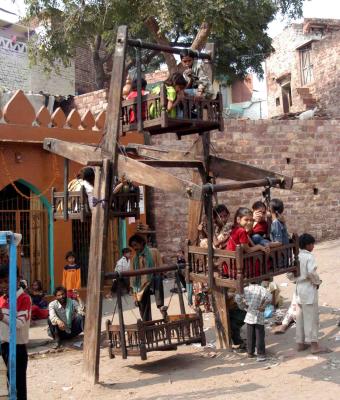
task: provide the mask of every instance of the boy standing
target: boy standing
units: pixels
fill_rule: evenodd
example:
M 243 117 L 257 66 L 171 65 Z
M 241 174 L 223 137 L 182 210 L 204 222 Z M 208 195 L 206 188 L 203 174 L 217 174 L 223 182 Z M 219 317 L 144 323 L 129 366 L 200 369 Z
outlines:
M 130 248 L 123 248 L 122 253 L 122 257 L 117 261 L 115 269 L 115 272 L 119 272 L 118 273 L 130 271 L 130 266 L 131 252 Z M 129 293 L 130 287 L 130 283 L 129 278 L 127 278 L 119 277 L 120 283 L 122 287 L 126 289 L 127 293 Z M 117 289 L 117 280 L 113 278 L 113 283 L 111 289 L 111 293 L 115 293 Z
M 244 288 L 244 293 L 241 295 L 236 295 L 235 299 L 240 309 L 245 309 L 247 313 L 244 321 L 247 325 L 247 349 L 249 358 L 253 358 L 255 355 L 255 346 L 257 351 L 257 361 L 262 362 L 266 360 L 265 341 L 265 333 L 264 322 L 265 324 L 264 312 L 266 305 L 270 304 L 272 300 L 272 295 L 263 287 L 257 284 L 251 284 Z
M 318 301 L 318 289 L 321 281 L 317 272 L 316 260 L 312 253 L 314 248 L 315 240 L 312 235 L 305 233 L 300 236 L 299 241 L 300 253 L 299 251 L 300 271 L 300 275 L 296 281 L 296 301 L 297 305 L 296 324 L 296 339 L 298 351 L 303 351 L 310 345 L 312 354 L 330 351 L 328 349 L 320 347 L 318 341 L 319 320 Z
M 17 344 L 16 345 L 16 374 L 17 400 L 27 400 L 27 394 L 26 375 L 28 360 L 27 350 L 26 346 L 28 342 L 31 311 L 31 300 L 29 295 L 25 293 L 23 289 L 19 286 L 19 282 L 18 280 L 17 291 L 17 304 L 16 327 Z M 9 300 L 8 296 L 9 280 L 9 269 L 7 265 L 2 265 L 0 268 L 0 287 L 4 293 L 0 298 L 0 335 L 1 351 L 4 362 L 8 367 L 9 355 Z
M 66 288 L 67 292 L 67 297 L 72 299 L 76 299 L 77 295 L 73 292 L 81 289 L 81 271 L 80 267 L 76 262 L 76 256 L 74 252 L 70 251 L 66 253 L 65 258 L 67 264 L 64 268 L 63 273 L 62 286 Z

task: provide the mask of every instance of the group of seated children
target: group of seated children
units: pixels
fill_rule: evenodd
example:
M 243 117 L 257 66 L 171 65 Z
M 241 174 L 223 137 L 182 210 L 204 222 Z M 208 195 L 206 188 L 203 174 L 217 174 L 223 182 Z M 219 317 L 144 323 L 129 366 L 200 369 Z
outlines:
M 235 251 L 237 245 L 242 245 L 243 249 L 249 253 L 257 251 L 270 252 L 270 248 L 279 246 L 289 244 L 289 236 L 283 215 L 284 207 L 283 202 L 279 199 L 271 199 L 269 208 L 271 223 L 269 224 L 267 220 L 267 209 L 265 204 L 260 201 L 254 203 L 251 210 L 245 207 L 240 207 L 236 212 L 232 226 L 228 221 L 230 214 L 226 206 L 221 204 L 216 206 L 213 211 L 214 229 L 214 233 L 213 244 L 215 248 Z M 198 227 L 200 234 L 200 247 L 207 247 L 207 237 L 204 220 Z
M 183 111 L 178 108 L 179 103 L 183 100 L 185 95 L 200 98 L 210 98 L 212 95 L 212 86 L 210 81 L 201 66 L 196 63 L 194 58 L 194 54 L 190 49 L 185 49 L 180 53 L 181 61 L 177 67 L 177 71 L 170 75 L 164 83 L 166 91 L 167 101 L 167 112 L 170 117 L 174 118 L 179 117 L 183 117 Z M 135 99 L 138 95 L 137 88 L 137 79 L 132 80 L 129 76 L 123 89 L 123 98 L 127 100 Z M 154 95 L 159 95 L 161 90 L 161 85 L 155 86 L 150 92 L 146 90 L 147 84 L 146 79 L 141 79 L 142 96 L 149 94 Z M 156 106 L 153 102 L 149 107 L 149 117 L 152 119 L 160 115 L 160 110 L 156 110 Z M 129 108 L 129 123 L 136 123 L 136 117 L 134 109 Z M 146 119 L 147 110 L 146 102 L 142 103 L 142 120 Z

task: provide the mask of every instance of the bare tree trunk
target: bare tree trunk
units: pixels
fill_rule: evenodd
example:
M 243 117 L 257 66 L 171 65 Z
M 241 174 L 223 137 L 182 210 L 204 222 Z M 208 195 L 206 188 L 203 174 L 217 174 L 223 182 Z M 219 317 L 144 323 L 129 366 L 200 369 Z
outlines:
M 199 30 L 192 44 L 192 49 L 197 50 L 202 50 L 206 44 L 210 33 L 211 31 L 212 25 L 208 23 L 204 22 L 201 25 Z
M 95 82 L 97 89 L 98 90 L 103 89 L 105 86 L 105 82 L 107 81 L 108 77 L 105 71 L 104 66 L 105 61 L 104 59 L 100 57 L 100 55 L 99 51 L 101 46 L 102 40 L 101 36 L 97 35 L 93 44 L 91 47 L 92 49 L 92 56 L 95 72 Z
M 145 25 L 152 35 L 158 44 L 167 45 L 165 46 L 170 46 L 170 43 L 163 33 L 160 32 L 160 29 L 158 23 L 154 17 L 150 17 L 145 21 Z M 176 60 L 173 54 L 167 53 L 163 53 L 166 63 L 168 67 L 169 74 L 175 73 L 177 69 L 177 65 Z

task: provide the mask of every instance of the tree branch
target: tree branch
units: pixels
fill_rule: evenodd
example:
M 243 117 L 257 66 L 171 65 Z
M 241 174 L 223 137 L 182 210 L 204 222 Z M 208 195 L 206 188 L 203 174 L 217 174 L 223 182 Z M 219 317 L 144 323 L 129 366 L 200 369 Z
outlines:
M 200 51 L 201 50 L 202 50 L 207 42 L 212 26 L 210 23 L 204 22 L 201 25 L 199 30 L 192 44 L 192 49 Z
M 146 19 L 145 24 L 146 27 L 154 38 L 158 44 L 167 45 L 165 46 L 170 46 L 170 42 L 160 30 L 157 20 L 153 17 L 150 17 Z M 168 69 L 170 74 L 174 73 L 177 69 L 177 65 L 176 60 L 173 54 L 167 53 L 163 53 L 165 61 L 168 67 Z

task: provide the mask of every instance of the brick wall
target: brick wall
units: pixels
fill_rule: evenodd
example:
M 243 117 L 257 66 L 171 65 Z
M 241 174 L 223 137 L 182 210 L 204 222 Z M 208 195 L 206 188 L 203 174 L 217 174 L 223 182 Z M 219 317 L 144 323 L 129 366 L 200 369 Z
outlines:
M 88 47 L 79 47 L 76 49 L 75 64 L 75 88 L 76 94 L 80 95 L 88 92 L 96 91 L 97 87 L 95 83 L 95 71 L 93 62 L 91 49 Z
M 293 24 L 285 29 L 283 32 L 274 39 L 273 44 L 275 51 L 266 61 L 266 74 L 268 94 L 268 107 L 269 117 L 283 114 L 283 101 L 282 97 L 281 84 L 290 80 L 292 100 L 292 104 L 290 107 L 290 112 L 300 112 L 314 107 L 314 101 L 329 117 L 336 118 L 340 118 L 340 113 L 339 109 L 336 105 L 340 94 L 340 71 L 339 67 L 340 55 L 340 31 L 321 30 L 308 30 L 304 29 L 307 25 L 306 20 L 305 23 L 297 24 Z M 313 71 L 314 79 L 308 84 L 302 85 L 300 59 L 300 53 L 296 48 L 311 40 L 315 40 L 311 43 Z M 301 88 L 309 89 L 306 94 L 312 102 L 308 102 L 297 90 Z M 320 20 L 320 23 L 325 24 L 324 20 Z
M 245 121 L 227 120 L 225 124 L 225 132 L 215 132 L 212 136 L 213 145 L 220 156 L 276 171 L 294 177 L 294 185 L 292 191 L 272 190 L 272 197 L 280 197 L 285 203 L 288 228 L 290 232 L 309 232 L 320 240 L 340 237 L 340 222 L 337 217 L 339 212 L 340 198 L 340 177 L 338 170 L 340 143 L 340 120 L 280 121 L 265 120 L 253 121 Z M 186 237 L 188 203 L 175 195 L 154 190 L 152 205 L 159 249 L 167 257 L 174 256 L 176 252 L 183 244 Z M 250 206 L 255 201 L 261 199 L 262 188 L 218 194 L 219 202 L 224 202 L 233 214 L 239 206 Z M 183 150 L 190 147 L 192 138 L 185 141 L 176 141 L 175 135 L 169 134 L 153 138 L 153 144 L 175 147 Z M 187 170 L 182 171 L 176 170 L 176 174 L 184 179 L 190 179 L 191 173 Z M 314 194 L 315 188 L 318 194 Z
M 106 88 L 101 90 L 95 91 L 90 93 L 86 93 L 82 95 L 76 96 L 73 99 L 73 103 L 72 108 L 76 108 L 81 115 L 83 115 L 89 109 L 94 115 L 98 115 L 102 110 L 106 110 L 108 101 L 108 92 Z
M 272 196 L 283 198 L 285 205 L 289 231 L 301 233 L 307 231 L 315 235 L 318 240 L 340 237 L 340 222 L 337 217 L 340 204 L 340 176 L 338 172 L 340 145 L 340 120 L 281 121 L 271 120 L 225 120 L 225 132 L 213 132 L 212 139 L 214 148 L 220 156 L 282 173 L 294 177 L 293 191 L 273 190 Z M 186 239 L 188 202 L 176 195 L 154 189 L 149 200 L 151 218 L 150 225 L 155 227 L 157 234 L 157 242 L 160 249 L 166 257 L 174 256 Z M 219 201 L 226 203 L 232 214 L 241 206 L 250 206 L 256 200 L 261 199 L 261 188 L 219 195 Z M 78 109 L 82 114 L 87 108 L 97 113 L 106 107 L 107 97 L 105 89 L 90 94 L 74 97 Z M 152 144 L 183 150 L 189 149 L 192 145 L 195 135 L 189 136 L 178 142 L 174 134 L 165 134 L 152 137 Z M 190 170 L 171 169 L 171 173 L 190 181 L 192 174 Z

